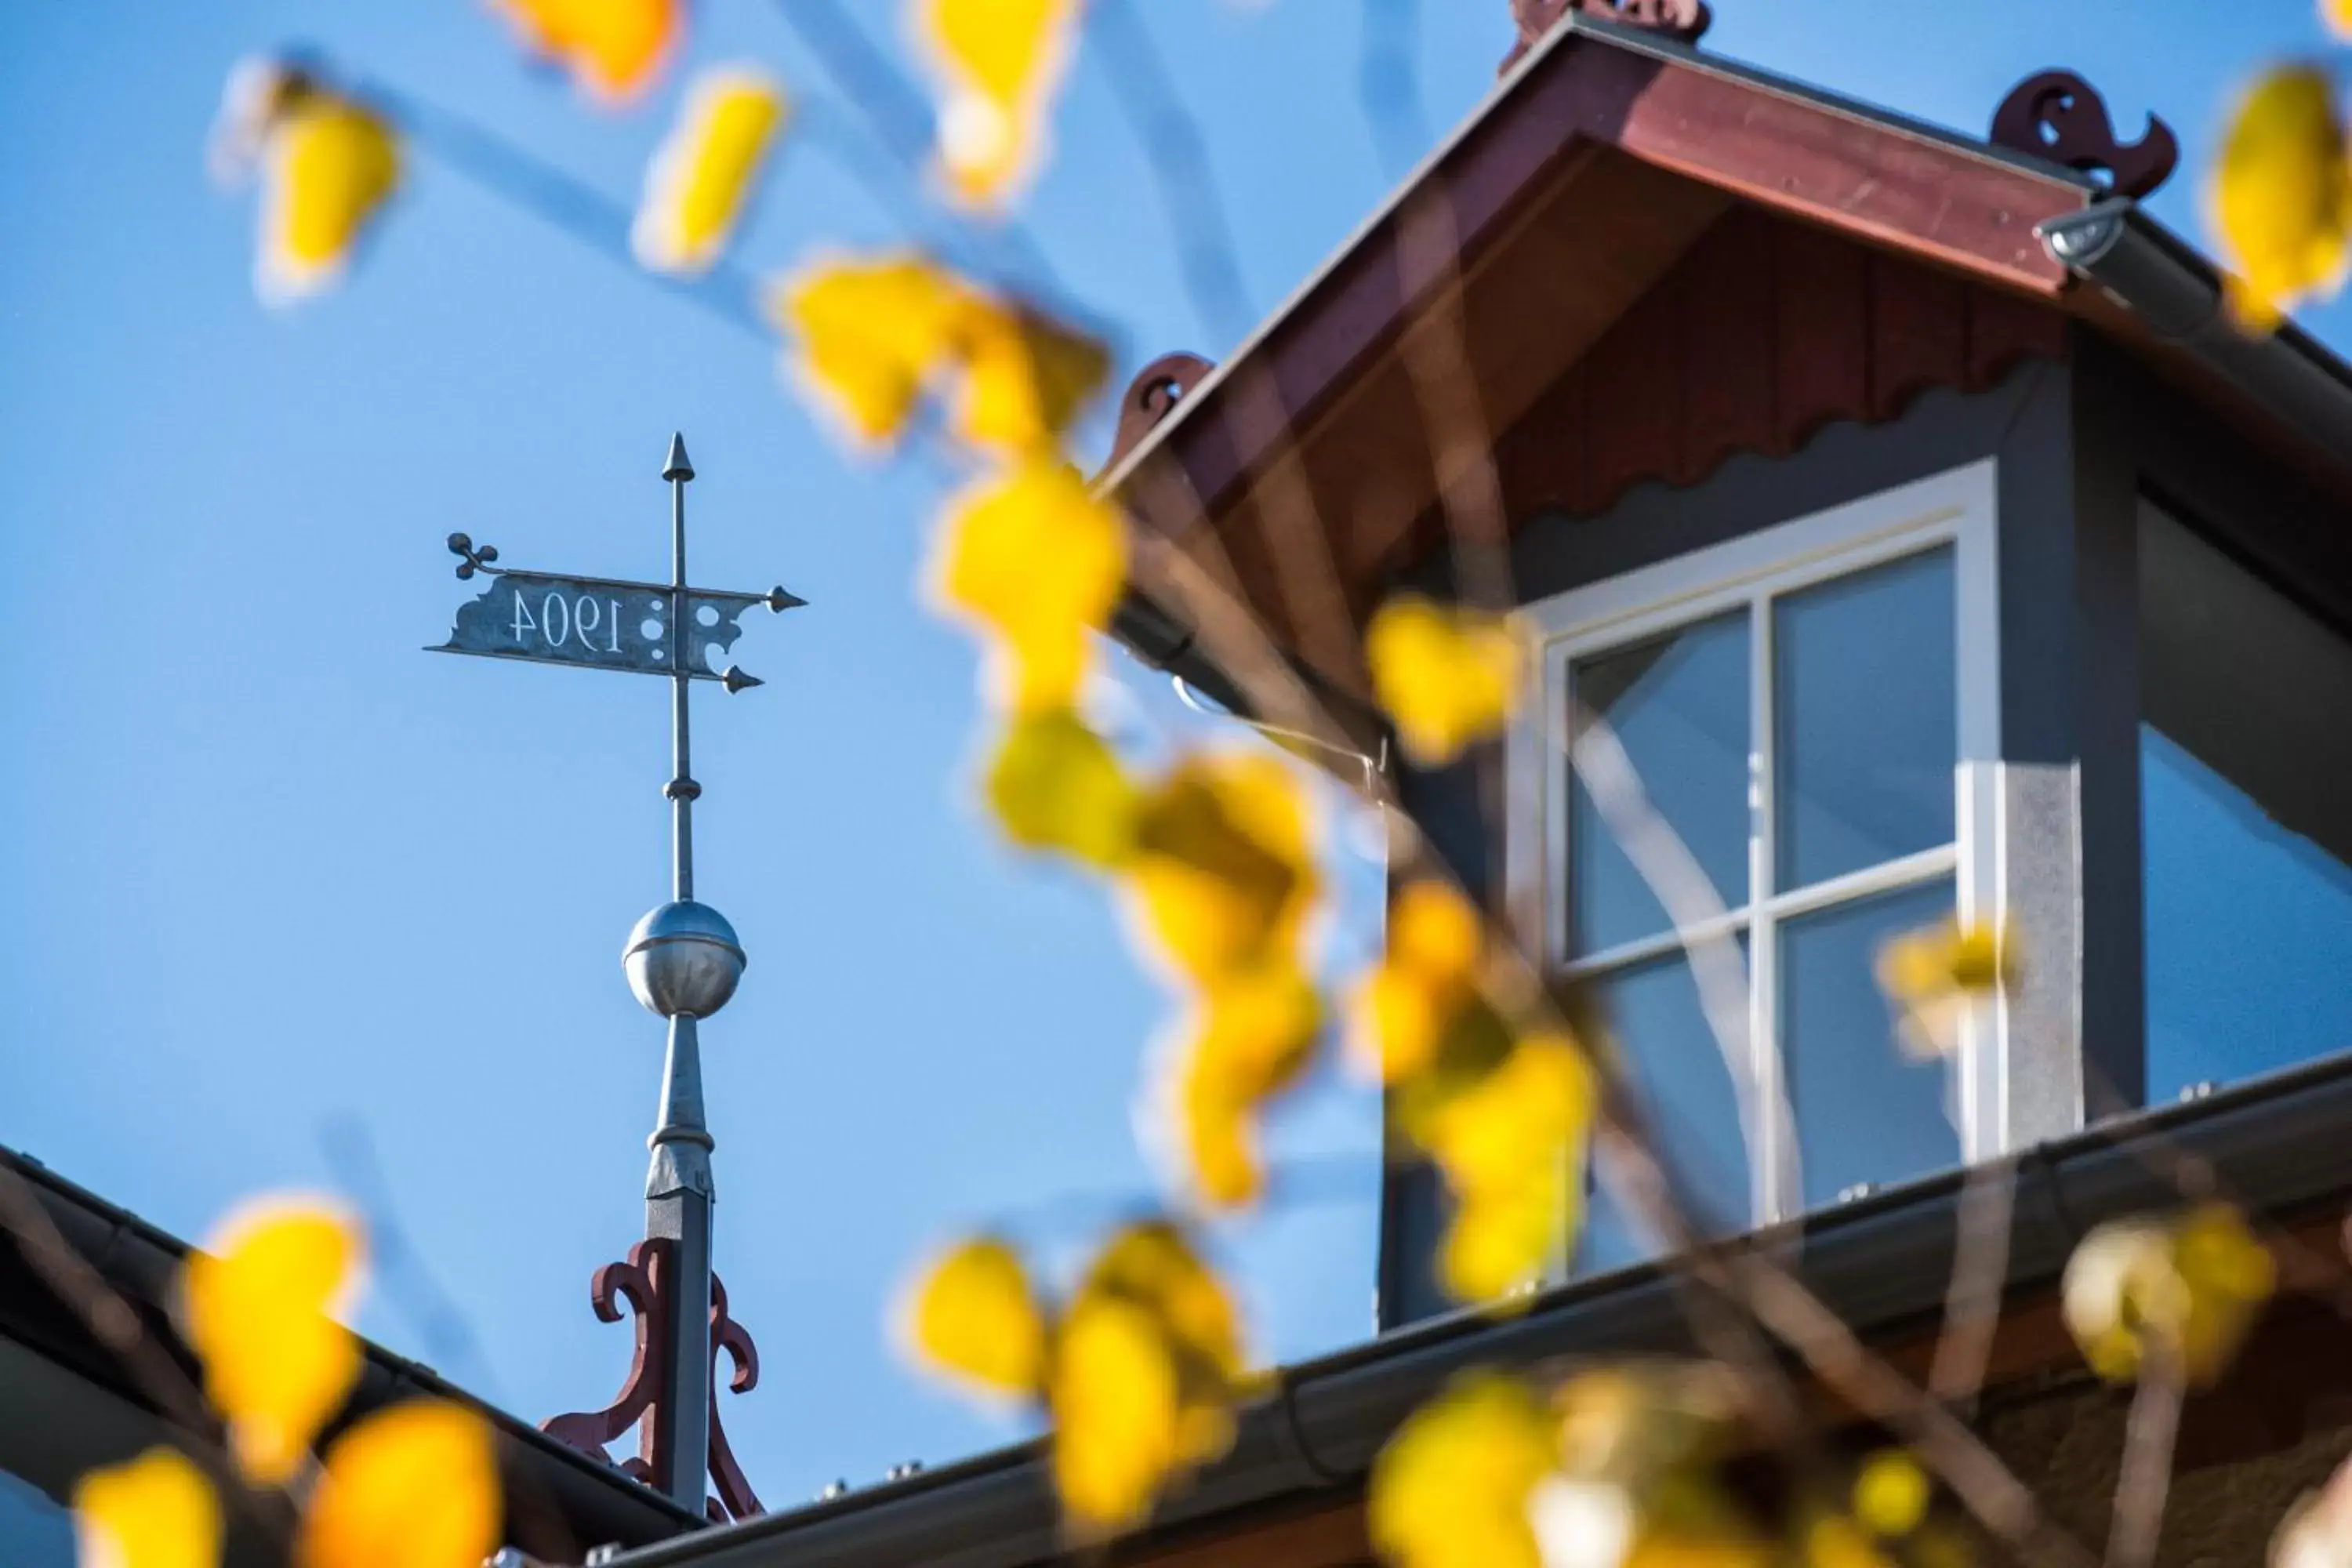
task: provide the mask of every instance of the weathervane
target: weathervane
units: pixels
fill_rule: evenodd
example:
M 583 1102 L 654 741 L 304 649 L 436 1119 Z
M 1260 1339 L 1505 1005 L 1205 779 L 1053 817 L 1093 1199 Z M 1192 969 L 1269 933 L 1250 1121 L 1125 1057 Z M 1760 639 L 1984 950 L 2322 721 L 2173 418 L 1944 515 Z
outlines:
M 691 808 L 701 789 L 690 773 L 689 690 L 695 679 L 717 681 L 731 694 L 762 683 L 733 666 L 711 668 L 740 635 L 740 616 L 755 604 L 779 613 L 806 602 L 779 587 L 762 595 L 691 589 L 686 576 L 684 486 L 695 477 L 680 436 L 673 435 L 661 477 L 671 484 L 672 580 L 665 585 L 515 571 L 496 565 L 499 552 L 456 532 L 448 540 L 459 580 L 493 579 L 479 597 L 458 607 L 449 642 L 429 650 L 666 676 L 672 681 L 673 774 L 662 792 L 672 804 L 673 899 L 640 919 L 625 943 L 623 966 L 637 1000 L 668 1021 L 667 1052 L 646 1188 L 646 1235 L 625 1261 L 601 1268 L 592 1281 L 592 1304 L 601 1321 L 619 1321 L 622 1300 L 637 1314 L 635 1360 L 621 1393 L 603 1410 L 554 1416 L 541 1425 L 551 1436 L 610 1462 L 604 1445 L 637 1425 L 640 1454 L 621 1467 L 694 1511 L 740 1519 L 761 1510 L 724 1437 L 716 1404 L 715 1356 L 724 1350 L 735 1363 L 730 1386 L 740 1394 L 757 1383 L 757 1358 L 748 1332 L 731 1321 L 711 1263 L 713 1188 L 697 1027 L 733 995 L 747 959 L 731 926 L 716 910 L 695 900 Z M 706 1470 L 719 1495 L 705 1502 Z

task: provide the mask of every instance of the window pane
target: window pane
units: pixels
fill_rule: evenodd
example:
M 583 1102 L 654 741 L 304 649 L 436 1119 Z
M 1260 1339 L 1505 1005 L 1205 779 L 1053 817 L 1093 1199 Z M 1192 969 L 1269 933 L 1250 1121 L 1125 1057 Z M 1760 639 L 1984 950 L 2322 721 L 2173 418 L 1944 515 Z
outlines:
M 2189 1083 L 2227 1083 L 2352 1047 L 2352 644 L 2175 520 L 2147 508 L 2140 528 L 2143 900 L 2147 1093 L 2151 1103 L 2169 1102 Z
M 1956 635 L 1952 552 L 1948 546 L 1820 584 L 1778 600 L 1775 606 L 1776 849 L 1778 888 L 1794 889 L 1953 840 L 1955 836 Z
M 1959 1141 L 1946 1110 L 1949 1066 L 1941 1059 L 1917 1063 L 1906 1056 L 1895 1037 L 1893 1014 L 1875 984 L 1872 968 L 1876 949 L 1890 937 L 1948 918 L 1955 904 L 1951 882 L 1943 880 L 1847 903 L 1789 921 L 1780 925 L 1780 1037 L 1801 1158 L 1804 1207 L 1822 1208 L 1856 1184 L 1887 1184 L 1958 1164 Z
M 1576 663 L 1572 687 L 1583 709 L 1606 720 L 1618 735 L 1656 808 L 1679 833 L 1728 904 L 1738 907 L 1748 896 L 1749 724 L 1748 631 L 1745 611 L 1694 624 L 1651 640 Z M 1571 784 L 1570 808 L 1570 953 L 1591 953 L 1668 929 L 1667 917 L 1603 823 L 1580 778 Z
M 1702 1012 L 1688 963 L 1677 954 L 1612 973 L 1596 983 L 1600 1000 L 1629 1058 L 1643 1110 L 1660 1142 L 1660 1152 L 1702 1226 L 1726 1234 L 1744 1231 L 1753 1224 L 1748 1164 L 1732 1079 Z M 1595 1187 L 1591 1217 L 1578 1247 L 1575 1273 L 1599 1272 L 1641 1261 L 1657 1250 L 1605 1189 Z

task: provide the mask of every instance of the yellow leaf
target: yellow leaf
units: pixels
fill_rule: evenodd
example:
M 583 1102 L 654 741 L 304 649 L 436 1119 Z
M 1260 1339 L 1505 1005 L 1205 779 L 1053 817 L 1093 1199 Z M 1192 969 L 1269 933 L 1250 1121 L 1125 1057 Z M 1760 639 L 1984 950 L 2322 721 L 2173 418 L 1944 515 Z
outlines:
M 1452 762 L 1473 743 L 1497 735 L 1516 707 L 1524 658 L 1521 639 L 1506 619 L 1441 605 L 1418 595 L 1405 594 L 1389 601 L 1376 613 L 1366 633 L 1366 656 L 1378 700 L 1395 721 L 1400 743 L 1409 757 L 1429 766 Z
M 2352 216 L 2344 132 L 2327 74 L 2315 66 L 2295 66 L 2271 70 L 2255 82 L 2233 111 L 2207 194 L 2209 217 L 2231 271 L 2230 300 L 2242 323 L 2267 331 L 2284 312 L 2308 296 L 2332 294 L 2343 279 L 2347 263 L 2347 231 Z
M 632 99 L 653 80 L 683 32 L 683 0 L 491 0 L 513 25 L 527 47 L 562 65 L 584 90 L 609 104 Z
M 1591 1069 L 1574 1043 L 1561 1037 L 1538 1034 L 1522 1038 L 1498 1066 L 1430 1108 L 1419 1135 L 1458 1202 L 1441 1252 L 1440 1275 L 1448 1290 L 1460 1300 L 1486 1302 L 1538 1279 L 1549 1255 L 1569 1246 L 1580 1217 L 1580 1173 L 1597 1098 Z
M 1163 1220 L 1130 1224 L 1116 1235 L 1093 1263 L 1082 1285 L 1080 1297 L 1111 1295 L 1139 1305 L 1164 1325 L 1173 1340 L 1218 1378 L 1229 1384 L 1240 1383 L 1245 1369 L 1238 1314 L 1227 1291 L 1180 1229 Z
M 301 1521 L 295 1552 L 296 1568 L 478 1568 L 499 1545 L 501 1500 L 491 1428 L 482 1415 L 440 1401 L 415 1401 L 383 1409 L 340 1436 L 326 1452 L 324 1474 Z
M 964 301 L 956 281 L 919 257 L 898 255 L 868 261 L 828 260 L 813 265 L 778 288 L 772 297 L 772 312 L 794 341 L 794 370 L 819 404 L 845 425 L 852 438 L 862 445 L 886 444 L 903 430 L 925 388 L 950 363 Z
M 698 77 L 688 89 L 680 120 L 648 167 L 646 188 L 632 235 L 635 254 L 649 268 L 677 274 L 700 274 L 718 258 L 733 234 L 772 142 L 789 115 L 789 104 L 779 87 L 761 71 L 740 67 L 709 71 Z
M 906 1339 L 914 1353 L 928 1364 L 950 1373 L 985 1395 L 1034 1398 L 1044 1389 L 1047 1329 L 1045 1317 L 1016 1252 L 1006 1243 L 990 1237 L 961 1242 L 928 1267 L 908 1296 L 902 1314 Z
M 2153 1351 L 2177 1363 L 2190 1384 L 2205 1387 L 2219 1378 L 2270 1295 L 2275 1280 L 2273 1261 L 2232 1207 L 2208 1203 L 2179 1215 L 2113 1221 L 2093 1228 L 2070 1258 L 2062 1283 L 2062 1313 L 2092 1370 L 2112 1382 L 2130 1382 L 2144 1372 Z
M 995 636 L 1000 684 L 1017 712 L 1068 706 L 1075 700 L 1092 658 L 1095 635 L 1106 626 L 1126 582 L 1127 543 L 1122 520 L 1094 496 L 1077 473 L 1052 458 L 1039 458 L 980 481 L 951 501 L 934 549 L 934 581 L 938 600 Z
M 188 1341 L 203 1363 L 207 1395 L 227 1422 L 233 1448 L 244 1471 L 259 1484 L 281 1484 L 293 1475 L 317 1432 L 340 1405 L 362 1367 L 358 1341 L 334 1319 L 357 1296 L 363 1245 L 355 1222 L 341 1210 L 313 1199 L 273 1199 L 249 1205 L 232 1215 L 186 1266 L 182 1282 L 183 1316 Z
M 194 1463 L 174 1449 L 157 1446 L 125 1464 L 90 1471 L 76 1483 L 73 1500 L 79 1568 L 217 1568 L 222 1545 L 222 1511 L 211 1483 Z
M 1919 1464 L 1903 1450 L 1890 1448 L 1871 1456 L 1859 1471 L 1853 1490 L 1852 1507 L 1854 1518 L 1876 1534 L 1889 1538 L 1907 1536 L 1924 1521 L 1931 1494 L 1931 1484 Z
M 2322 20 L 2331 33 L 2340 41 L 2352 42 L 2352 0 L 2319 0 L 2318 7 Z
M 269 132 L 264 152 L 265 172 L 257 285 L 265 301 L 289 302 L 322 290 L 343 272 L 367 223 L 392 195 L 400 178 L 400 147 L 389 123 L 370 110 L 315 89 L 299 97 Z
M 1080 1538 L 1097 1539 L 1141 1523 L 1163 1485 L 1179 1467 L 1180 1376 L 1168 1339 L 1152 1315 L 1129 1302 L 1108 1296 L 1077 1300 L 1057 1335 L 1051 1396 L 1054 1419 L 1053 1466 L 1066 1519 Z
M 975 297 L 967 310 L 961 332 L 965 375 L 954 415 L 954 433 L 977 447 L 1019 458 L 1033 457 L 1055 447 L 1088 399 L 1099 391 L 1108 372 L 1108 353 L 1095 339 L 1064 328 L 1034 311 Z
M 940 79 L 940 147 L 942 167 L 953 194 L 970 205 L 985 206 L 1005 202 L 1033 172 L 1044 153 L 1045 111 L 1066 64 L 1082 7 L 1078 0 L 915 0 L 915 30 Z
M 1477 910 L 1450 885 L 1426 879 L 1409 885 L 1391 901 L 1385 959 L 1359 985 L 1353 997 L 1350 1043 L 1357 1061 L 1384 1083 L 1394 1084 L 1434 1066 L 1442 1040 L 1471 993 L 1486 939 Z
M 1137 792 L 1112 750 L 1072 710 L 1051 708 L 1016 714 L 987 773 L 984 795 L 1000 826 L 1012 842 L 1026 849 L 1062 851 L 1088 865 L 1109 868 L 1125 862 L 1133 842 Z
M 1532 1497 L 1553 1466 L 1551 1424 L 1535 1396 L 1516 1379 L 1484 1371 L 1464 1374 L 1405 1421 L 1374 1461 L 1369 1482 L 1366 1522 L 1373 1547 L 1396 1568 L 1543 1568 L 1529 1507 Z
M 1232 1208 L 1252 1205 L 1262 1194 L 1264 1177 L 1256 1153 L 1256 1118 L 1265 1101 L 1293 1085 L 1308 1064 L 1323 1020 L 1320 1000 L 1307 977 L 1286 963 L 1223 978 L 1205 994 L 1194 1032 L 1176 1059 L 1172 1108 L 1189 1180 L 1199 1195 L 1212 1206 Z
M 1311 854 L 1313 825 L 1307 795 L 1286 764 L 1265 754 L 1224 752 L 1188 756 L 1171 769 L 1144 800 L 1129 889 L 1140 923 L 1178 973 L 1208 986 L 1228 973 L 1292 956 L 1320 888 Z
M 1907 1053 L 1921 1059 L 1949 1055 L 1958 1047 L 1963 1022 L 2014 980 L 2010 944 L 2000 929 L 1982 921 L 1963 925 L 1956 920 L 1894 938 L 1879 948 L 1874 970 L 1880 989 L 1898 1009 L 1900 1036 Z

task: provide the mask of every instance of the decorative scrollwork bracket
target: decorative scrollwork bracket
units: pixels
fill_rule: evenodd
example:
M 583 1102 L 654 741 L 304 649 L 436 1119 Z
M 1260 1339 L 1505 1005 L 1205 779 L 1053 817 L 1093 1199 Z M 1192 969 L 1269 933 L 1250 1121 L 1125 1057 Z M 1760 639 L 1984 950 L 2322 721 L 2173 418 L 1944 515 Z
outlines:
M 2127 144 L 2117 141 L 2110 116 L 2101 96 L 2077 73 L 2051 69 L 2024 79 L 2004 99 L 1992 120 L 1989 140 L 1996 145 L 2053 162 L 2083 173 L 2105 172 L 2116 195 L 2141 198 L 2156 190 L 2172 174 L 2180 154 L 2178 140 L 2166 121 L 2151 113 L 2140 140 Z
M 1515 45 L 1498 69 L 1505 74 L 1571 11 L 1660 33 L 1685 45 L 1696 44 L 1710 25 L 1713 16 L 1704 0 L 1511 0 L 1512 16 L 1518 32 Z
M 592 1279 L 591 1305 L 600 1321 L 619 1322 L 624 1301 L 635 1318 L 633 1361 L 619 1394 L 603 1410 L 561 1415 L 541 1422 L 541 1430 L 556 1440 L 609 1464 L 614 1462 L 605 1447 L 635 1426 L 639 1429 L 639 1454 L 617 1464 L 624 1472 L 650 1485 L 664 1468 L 656 1439 L 663 1381 L 656 1362 L 667 1312 L 674 1309 L 668 1240 L 654 1237 L 635 1244 L 626 1260 L 601 1268 Z M 764 1511 L 744 1476 L 722 1429 L 714 1376 L 709 1424 L 709 1471 L 718 1494 L 706 1501 L 706 1513 L 715 1523 L 744 1519 Z M 723 1352 L 734 1363 L 728 1387 L 739 1395 L 756 1387 L 759 1374 L 757 1350 L 748 1331 L 730 1318 L 724 1286 L 713 1276 L 710 1308 L 713 1363 Z
M 1104 467 L 1105 474 L 1117 467 L 1163 419 L 1213 372 L 1213 363 L 1198 355 L 1181 352 L 1165 354 L 1150 362 L 1136 374 L 1121 397 L 1112 450 Z

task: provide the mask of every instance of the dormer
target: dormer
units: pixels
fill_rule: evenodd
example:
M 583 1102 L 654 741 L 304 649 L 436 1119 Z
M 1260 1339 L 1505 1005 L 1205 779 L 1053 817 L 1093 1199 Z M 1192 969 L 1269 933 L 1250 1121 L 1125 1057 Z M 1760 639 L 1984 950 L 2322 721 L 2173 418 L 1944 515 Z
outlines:
M 1560 974 L 1589 979 L 1647 1092 L 1677 1174 L 1721 1231 L 1819 1223 L 1958 1167 L 2021 1154 L 2116 1115 L 2224 1089 L 2352 1048 L 2352 372 L 2293 327 L 2255 339 L 2224 320 L 2216 269 L 2137 205 L 2172 162 L 2161 123 L 2122 140 L 2087 84 L 2059 72 L 2021 85 L 1984 141 L 1951 134 L 1696 53 L 1701 8 L 1665 1 L 1621 7 L 1648 26 L 1529 0 L 1517 50 L 1489 100 L 1233 362 L 1160 361 L 1137 380 L 1108 479 L 1146 537 L 1244 598 L 1333 721 L 1328 742 L 1381 762 L 1442 856 Z M 1360 646 L 1371 612 L 1402 589 L 1503 596 L 1528 630 L 1539 684 L 1510 736 L 1456 767 L 1416 770 L 1386 747 Z M 2017 983 L 1947 1058 L 1906 1058 L 1871 971 L 1884 939 L 1956 912 L 2014 933 Z M 1425 1268 L 1444 1200 L 1426 1173 L 1398 1166 L 1385 1194 L 1381 1302 L 1384 1327 L 1442 1309 Z M 1118 628 L 1137 653 L 1220 688 L 1181 605 L 1139 594 Z M 1602 1197 L 1559 1279 L 1635 1265 L 1651 1247 Z M 1670 847 L 1671 911 L 1621 832 L 1625 763 Z M 1739 1066 L 1788 1116 L 1740 1114 Z

